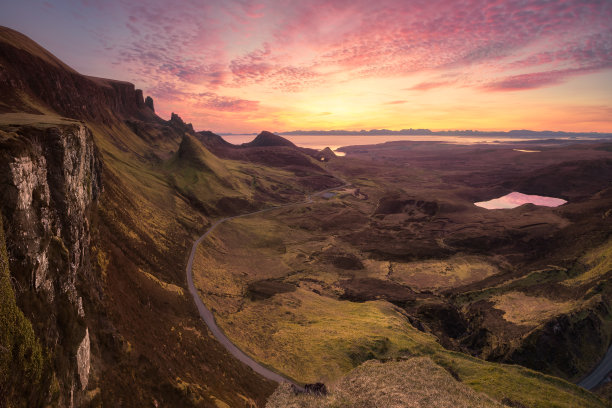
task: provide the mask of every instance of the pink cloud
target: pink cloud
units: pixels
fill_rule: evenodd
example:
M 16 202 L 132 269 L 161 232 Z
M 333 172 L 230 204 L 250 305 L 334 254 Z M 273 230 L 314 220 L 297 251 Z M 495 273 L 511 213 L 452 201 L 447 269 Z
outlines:
M 197 100 L 197 106 L 203 107 L 208 109 L 222 111 L 238 112 L 247 111 L 254 111 L 258 109 L 259 103 L 258 101 L 231 98 L 226 96 L 220 96 L 211 92 L 205 92 L 197 95 L 195 99 Z
M 254 111 L 258 109 L 259 105 L 259 101 L 248 100 L 219 95 L 213 92 L 204 92 L 196 93 L 183 90 L 171 83 L 160 83 L 154 88 L 148 90 L 154 98 L 166 101 L 173 101 L 198 108 L 202 108 L 208 110 L 233 112 L 248 111 Z
M 271 52 L 269 43 L 264 43 L 261 49 L 250 52 L 243 56 L 230 61 L 229 66 L 232 73 L 238 82 L 239 81 L 252 80 L 257 82 L 268 75 L 274 68 L 270 62 Z
M 574 0 L 558 1 L 536 0 L 342 0 L 305 0 L 298 2 L 286 0 L 192 0 L 132 2 L 127 0 L 114 0 L 103 6 L 92 0 L 79 0 L 98 14 L 112 9 L 117 22 L 111 29 L 104 26 L 94 28 L 111 60 L 128 73 L 138 85 L 168 101 L 175 97 L 187 109 L 199 109 L 203 118 L 212 115 L 238 115 L 243 119 L 250 108 L 261 113 L 266 107 L 265 95 L 260 102 L 235 97 L 241 87 L 261 89 L 262 95 L 315 89 L 325 93 L 328 85 L 368 78 L 407 78 L 417 73 L 423 81 L 405 90 L 424 91 L 441 87 L 469 87 L 486 91 L 519 91 L 560 84 L 574 76 L 612 68 L 612 3 L 608 0 Z M 391 103 L 399 104 L 405 96 L 397 95 Z
M 406 88 L 406 90 L 415 90 L 424 91 L 444 86 L 453 83 L 450 81 L 433 81 L 431 82 L 422 82 L 415 85 L 409 88 Z
M 237 0 L 224 2 L 179 0 L 170 5 L 161 0 L 152 0 L 146 4 L 123 1 L 129 19 L 125 24 L 131 35 L 117 59 L 136 75 L 150 76 L 152 80 L 174 76 L 176 80 L 218 87 L 227 84 L 240 85 L 268 82 L 271 87 L 296 92 L 311 84 L 324 82 L 323 68 L 333 66 L 352 73 L 353 77 L 385 77 L 402 76 L 421 71 L 455 69 L 480 64 L 494 70 L 512 70 L 558 64 L 551 69 L 567 69 L 588 66 L 596 70 L 610 68 L 612 4 L 604 0 L 569 0 L 565 2 L 481 0 L 385 0 L 374 2 L 367 0 L 338 1 L 316 0 L 280 4 L 270 0 Z M 231 52 L 228 34 L 262 38 L 252 52 Z M 297 64 L 292 62 L 301 49 L 309 49 L 313 53 L 311 60 Z M 413 89 L 430 89 L 438 81 L 428 81 Z
M 567 77 L 579 74 L 583 74 L 592 72 L 592 69 L 570 69 L 566 70 L 557 70 L 544 72 L 540 72 L 509 76 L 497 81 L 492 82 L 485 85 L 483 89 L 493 91 L 514 91 L 538 88 L 541 87 L 554 85 L 563 82 Z
M 612 36 L 606 31 L 612 18 L 612 7 L 609 2 L 597 1 L 586 2 L 576 1 L 545 3 L 538 1 L 508 2 L 467 0 L 463 1 L 399 2 L 382 2 L 379 8 L 367 10 L 370 14 L 354 16 L 360 23 L 357 29 L 348 29 L 335 43 L 329 44 L 323 57 L 323 64 L 337 64 L 348 69 L 354 69 L 364 76 L 400 76 L 419 71 L 464 67 L 475 64 L 497 64 L 501 68 L 504 59 L 520 54 L 537 66 L 550 61 L 538 51 L 529 51 L 529 47 L 541 42 L 540 46 L 553 52 L 561 52 L 568 47 L 567 37 L 580 40 L 574 50 L 563 57 L 569 65 L 593 64 L 611 55 L 609 43 Z M 310 15 L 310 21 L 318 17 Z M 589 41 L 583 38 L 594 37 Z
M 233 77 L 234 86 L 240 86 L 251 83 L 269 82 L 271 87 L 289 92 L 295 92 L 300 90 L 310 84 L 320 75 L 308 67 L 302 67 L 283 64 L 281 59 L 273 55 L 270 45 L 268 43 L 264 43 L 262 48 L 248 53 L 241 57 L 232 60 L 229 64 L 230 70 Z

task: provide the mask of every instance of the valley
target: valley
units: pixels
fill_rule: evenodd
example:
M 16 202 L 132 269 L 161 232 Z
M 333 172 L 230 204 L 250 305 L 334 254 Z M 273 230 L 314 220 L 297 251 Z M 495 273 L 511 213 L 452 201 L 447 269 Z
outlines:
M 598 212 L 582 211 L 582 223 L 602 224 L 590 231 L 594 241 L 584 245 L 588 248 L 609 245 L 608 205 L 610 168 L 609 155 L 600 143 L 575 145 L 556 142 L 548 151 L 549 166 L 565 165 L 564 157 L 577 148 L 601 160 L 607 175 L 600 185 L 592 187 L 593 196 L 584 196 L 557 210 L 528 204 L 515 209 L 488 211 L 470 204 L 485 189 L 509 188 L 509 182 L 494 174 L 502 157 L 517 146 L 495 146 L 499 154 L 488 169 L 481 164 L 462 162 L 459 169 L 433 168 L 427 162 L 444 159 L 451 152 L 473 156 L 484 146 L 441 146 L 404 141 L 402 157 L 397 152 L 391 161 L 395 163 L 411 158 L 409 166 L 388 165 L 388 158 L 372 159 L 386 145 L 347 148 L 347 158 L 333 158 L 325 165 L 352 182 L 351 188 L 309 204 L 229 221 L 215 230 L 196 255 L 195 280 L 203 300 L 214 312 L 221 327 L 241 348 L 256 359 L 300 382 L 334 381 L 367 359 L 432 354 L 432 342 L 492 361 L 529 364 L 551 344 L 532 343 L 534 338 L 543 337 L 553 324 L 557 349 L 548 353 L 564 353 L 550 364 L 531 367 L 572 380 L 579 380 L 600 358 L 579 362 L 590 350 L 563 330 L 574 330 L 571 325 L 595 324 L 604 333 L 609 333 L 608 291 L 600 289 L 607 276 L 587 271 L 569 271 L 581 264 L 581 257 L 567 258 L 567 252 L 542 259 L 542 252 L 550 250 L 550 242 L 577 227 L 567 214 L 574 214 L 582 208 L 599 208 Z M 476 187 L 455 183 L 456 171 L 469 171 L 475 166 L 479 175 L 490 171 L 493 176 Z M 387 178 L 374 180 L 356 177 L 365 164 L 382 168 L 375 174 L 388 174 Z M 599 357 L 606 351 L 610 339 L 605 335 L 596 342 L 586 342 Z M 503 170 L 514 175 L 534 166 L 534 162 L 515 164 Z M 564 183 L 550 190 L 568 198 L 577 193 L 562 191 Z M 524 401 L 528 391 L 519 388 L 510 398 Z M 591 267 L 598 269 L 609 260 L 602 253 Z M 584 283 L 570 292 L 567 288 L 578 278 Z M 358 150 L 362 162 L 351 157 L 351 149 Z M 418 168 L 423 154 L 427 160 L 425 168 Z M 533 184 L 543 183 L 535 172 Z M 568 317 L 583 319 L 568 323 Z M 398 319 L 411 323 L 403 327 Z
M 602 360 L 612 340 L 612 235 L 612 143 L 608 140 L 536 140 L 478 144 L 408 141 L 341 147 L 342 158 L 331 151 L 300 147 L 274 133 L 263 131 L 247 144 L 233 145 L 211 131 L 197 131 L 176 113 L 162 120 L 131 83 L 82 76 L 25 36 L 7 28 L 0 28 L 0 194 L 1 303 L 0 406 L 128 406 L 260 407 L 313 406 L 392 406 L 413 397 L 417 406 L 592 407 L 609 407 L 609 386 L 576 386 Z M 565 200 L 557 207 L 526 204 L 504 209 L 487 209 L 474 205 L 516 192 Z M 283 379 L 302 385 L 323 382 L 329 391 L 327 396 L 296 392 Z

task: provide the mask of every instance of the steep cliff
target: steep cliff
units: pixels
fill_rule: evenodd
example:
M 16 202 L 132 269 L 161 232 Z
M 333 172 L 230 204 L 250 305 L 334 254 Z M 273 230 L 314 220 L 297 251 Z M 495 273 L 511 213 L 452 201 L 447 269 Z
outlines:
M 31 323 L 17 306 L 13 284 L 9 269 L 2 218 L 0 215 L 0 326 L 2 330 L 0 334 L 0 406 L 25 406 L 35 403 L 37 394 L 40 394 L 41 380 L 44 362 L 40 343 L 33 331 Z
M 51 353 L 54 366 L 62 366 L 63 370 L 56 370 L 60 386 L 65 391 L 59 395 L 73 395 L 76 388 L 84 389 L 87 383 L 89 371 L 78 367 L 89 367 L 89 342 L 82 299 L 78 286 L 90 269 L 90 234 L 89 213 L 101 190 L 101 166 L 90 130 L 79 122 L 59 121 L 53 124 L 37 125 L 18 124 L 14 118 L 11 124 L 3 125 L 0 131 L 0 195 L 4 198 L 0 204 L 2 213 L 9 222 L 5 223 L 7 240 L 10 244 L 11 269 L 19 291 L 18 303 L 28 316 L 35 316 L 34 325 L 43 343 Z
M 8 314 L 26 331 L 32 349 L 38 340 L 43 358 L 38 381 L 28 381 L 37 387 L 14 391 L 13 395 L 32 395 L 32 401 L 18 397 L 18 404 L 30 406 L 172 406 L 262 406 L 274 385 L 231 356 L 206 330 L 186 289 L 185 268 L 187 249 L 209 222 L 207 213 L 223 204 L 222 213 L 234 213 L 254 205 L 270 205 L 303 195 L 308 187 L 292 178 L 293 173 L 220 159 L 194 138 L 193 127 L 175 114 L 168 122 L 158 117 L 131 83 L 81 76 L 24 35 L 0 27 L 0 146 L 0 206 L 5 226 L 10 277 L 16 296 Z M 17 359 L 24 371 L 30 366 L 22 359 Z M 286 188 L 277 192 L 278 182 L 283 182 Z M 33 323 L 28 333 L 27 318 Z
M 0 113 L 10 112 L 45 113 L 51 110 L 65 117 L 87 120 L 94 120 L 108 124 L 112 123 L 117 117 L 126 118 L 137 118 L 143 120 L 158 120 L 152 109 L 145 104 L 142 91 L 135 88 L 133 84 L 127 82 L 84 76 L 79 74 L 25 36 L 5 27 L 0 27 L 0 93 L 4 96 L 0 101 Z

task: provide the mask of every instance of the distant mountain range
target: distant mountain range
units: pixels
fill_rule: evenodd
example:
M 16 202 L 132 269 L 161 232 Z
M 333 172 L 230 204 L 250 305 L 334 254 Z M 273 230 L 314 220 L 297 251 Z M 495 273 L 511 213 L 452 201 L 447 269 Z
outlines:
M 474 136 L 478 137 L 482 136 L 511 137 L 537 137 L 548 138 L 571 137 L 606 138 L 612 138 L 612 133 L 584 132 L 541 131 L 525 130 L 497 131 L 457 130 L 433 131 L 426 129 L 405 129 L 399 130 L 377 129 L 355 131 L 347 130 L 299 130 L 284 132 L 279 132 L 280 135 L 337 135 L 341 136 L 348 135 L 421 135 L 444 136 Z

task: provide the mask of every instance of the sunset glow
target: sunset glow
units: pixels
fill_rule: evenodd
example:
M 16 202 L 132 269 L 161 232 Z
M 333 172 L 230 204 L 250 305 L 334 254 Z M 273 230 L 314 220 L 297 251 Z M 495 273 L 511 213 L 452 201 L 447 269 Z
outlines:
M 66 0 L 5 2 L 0 7 L 0 24 L 23 32 L 83 74 L 128 80 L 154 98 L 157 113 L 166 119 L 175 111 L 199 130 L 208 129 L 218 132 L 254 132 L 259 130 L 409 128 L 504 130 L 517 129 L 612 132 L 612 2 L 607 0 L 529 1 L 450 0 L 324 1 L 162 1 L 132 2 L 116 0 L 107 2 Z

